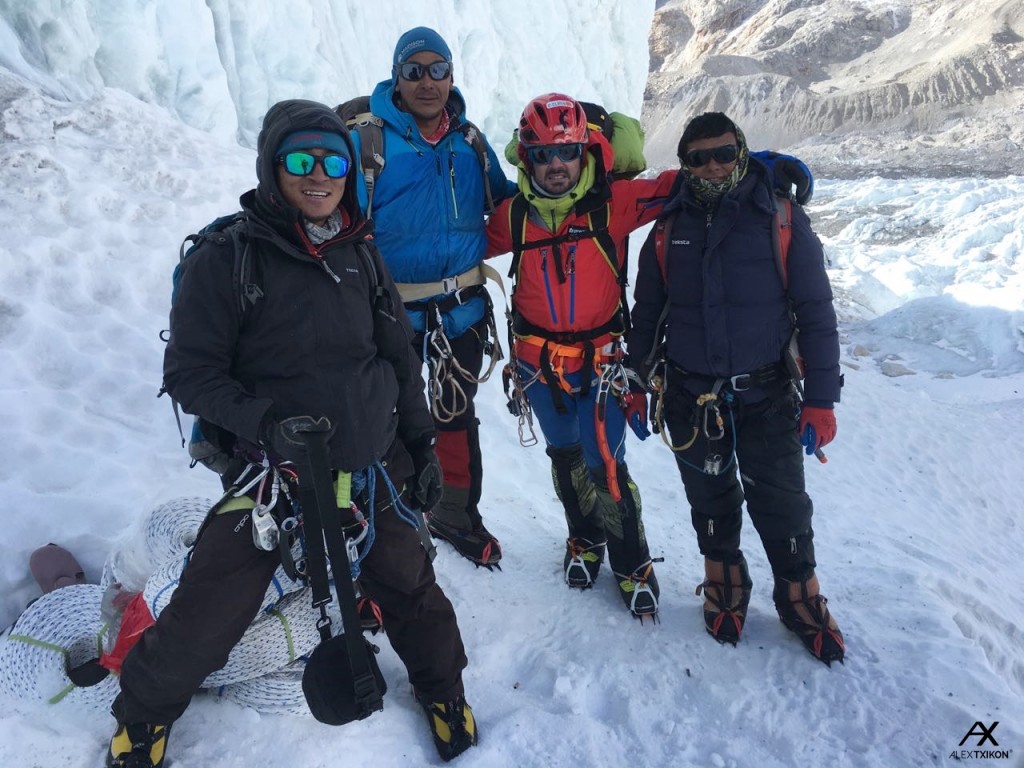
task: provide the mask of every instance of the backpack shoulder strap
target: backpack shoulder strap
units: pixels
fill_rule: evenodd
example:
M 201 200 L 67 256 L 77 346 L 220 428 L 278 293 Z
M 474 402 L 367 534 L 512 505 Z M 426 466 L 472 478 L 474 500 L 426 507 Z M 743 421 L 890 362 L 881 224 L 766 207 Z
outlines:
M 489 178 L 489 173 L 491 165 L 481 131 L 470 121 L 464 120 L 457 129 L 474 150 L 477 156 L 481 169 L 487 207 L 485 213 L 490 215 L 495 209 Z
M 515 279 L 519 264 L 524 248 L 525 237 L 529 208 L 529 204 L 522 193 L 517 193 L 509 207 L 509 227 L 512 243 L 512 259 L 508 277 Z
M 371 303 L 373 311 L 381 313 L 389 320 L 396 321 L 394 305 L 391 295 L 384 285 L 374 257 L 370 250 L 370 246 L 364 239 L 355 243 L 355 250 L 364 263 L 370 276 L 371 286 Z
M 775 256 L 776 264 L 784 289 L 788 296 L 788 257 L 792 236 L 792 201 L 787 197 L 778 196 L 776 202 L 776 210 L 773 216 L 772 235 L 772 244 Z
M 249 223 L 247 217 L 243 216 L 226 231 L 232 239 L 234 261 L 233 268 L 233 283 L 240 313 L 244 320 L 245 312 L 265 295 L 254 275 L 254 258 L 249 231 Z
M 662 278 L 667 290 L 668 281 L 667 270 L 667 252 L 672 229 L 677 213 L 673 212 L 658 220 L 655 230 L 655 255 Z
M 345 122 L 347 128 L 359 136 L 360 152 L 360 163 L 367 192 L 367 218 L 372 217 L 373 194 L 376 180 L 385 166 L 383 120 L 370 111 L 369 96 L 361 96 L 350 100 L 338 106 L 335 111 Z

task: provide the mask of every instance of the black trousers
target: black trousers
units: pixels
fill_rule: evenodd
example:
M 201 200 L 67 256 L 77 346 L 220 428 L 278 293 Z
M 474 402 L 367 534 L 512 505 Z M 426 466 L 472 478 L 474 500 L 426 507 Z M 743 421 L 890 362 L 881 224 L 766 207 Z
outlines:
M 787 388 L 753 403 L 736 401 L 722 407 L 724 434 L 720 440 L 710 442 L 700 429 L 691 447 L 674 454 L 691 510 L 691 518 L 702 554 L 719 560 L 739 552 L 743 502 L 760 537 L 775 575 L 787 578 L 800 578 L 815 565 L 811 524 L 813 505 L 805 490 L 803 456 L 798 434 L 797 399 L 791 389 Z M 693 436 L 694 420 L 699 413 L 695 395 L 682 388 L 666 394 L 665 419 L 675 445 L 683 445 Z M 711 454 L 721 455 L 721 473 L 714 475 L 705 472 L 705 460 Z
M 240 511 L 214 517 L 203 530 L 169 604 L 126 657 L 121 672 L 121 692 L 111 710 L 120 723 L 169 724 L 179 718 L 207 675 L 223 667 L 230 653 L 261 608 L 263 595 L 279 562 L 278 553 L 259 550 L 253 544 L 248 512 Z M 375 514 L 376 541 L 361 565 L 360 582 L 366 594 L 379 604 L 390 643 L 407 668 L 409 679 L 417 693 L 436 701 L 449 700 L 463 693 L 461 673 L 467 662 L 454 610 L 435 579 L 435 574 L 417 533 L 390 508 Z

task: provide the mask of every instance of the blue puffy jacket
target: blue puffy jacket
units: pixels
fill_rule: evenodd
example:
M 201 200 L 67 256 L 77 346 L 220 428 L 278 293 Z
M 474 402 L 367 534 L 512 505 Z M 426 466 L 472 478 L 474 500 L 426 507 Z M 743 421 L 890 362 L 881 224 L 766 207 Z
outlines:
M 711 220 L 684 182 L 677 196 L 666 205 L 662 218 L 677 210 L 666 255 L 667 290 L 655 252 L 655 230 L 651 231 L 640 255 L 628 347 L 634 359 L 642 360 L 655 342 L 656 324 L 668 297 L 670 304 L 666 324 L 667 358 L 690 373 L 722 378 L 747 373 L 781 360 L 792 331 L 785 290 L 776 263 L 770 235 L 776 202 L 767 169 L 753 158 L 746 177 L 722 199 Z M 788 254 L 789 293 L 800 332 L 800 347 L 805 366 L 805 403 L 827 408 L 839 400 L 840 384 L 837 323 L 822 247 L 801 207 L 792 205 L 792 240 Z
M 461 274 L 483 261 L 486 249 L 484 222 L 486 199 L 480 163 L 475 150 L 456 128 L 465 118 L 465 102 L 457 88 L 452 87 L 447 106 L 451 114 L 452 130 L 434 147 L 424 140 L 411 114 L 400 111 L 393 101 L 394 89 L 391 79 L 379 82 L 370 98 L 370 110 L 383 120 L 385 166 L 376 181 L 373 202 L 374 238 L 396 283 L 431 283 Z M 445 333 L 453 339 L 483 317 L 486 305 L 481 297 L 456 307 L 444 320 Z M 516 192 L 514 184 L 506 179 L 493 150 L 488 143 L 490 190 L 495 203 Z M 424 328 L 424 313 L 409 303 L 410 318 L 416 331 Z M 365 189 L 360 191 L 365 204 Z

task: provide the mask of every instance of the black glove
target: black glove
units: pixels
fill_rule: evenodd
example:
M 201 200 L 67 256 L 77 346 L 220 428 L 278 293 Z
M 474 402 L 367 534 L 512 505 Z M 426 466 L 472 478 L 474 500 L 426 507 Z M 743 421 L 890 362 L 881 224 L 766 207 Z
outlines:
M 278 458 L 296 463 L 303 463 L 307 458 L 306 444 L 300 433 L 315 432 L 325 432 L 330 436 L 334 431 L 328 418 L 324 416 L 316 418 L 306 415 L 287 418 L 277 421 L 269 411 L 260 424 L 260 444 Z
M 774 186 L 787 197 L 790 193 L 791 188 L 795 188 L 795 199 L 800 205 L 804 205 L 812 199 L 814 187 L 813 175 L 808 166 L 797 157 L 770 151 L 758 151 L 750 154 L 767 165 L 772 174 Z
M 414 474 L 411 484 L 411 497 L 414 504 L 424 511 L 430 511 L 441 499 L 443 488 L 443 475 L 440 464 L 434 449 L 436 438 L 430 437 L 409 445 L 408 449 L 414 465 Z

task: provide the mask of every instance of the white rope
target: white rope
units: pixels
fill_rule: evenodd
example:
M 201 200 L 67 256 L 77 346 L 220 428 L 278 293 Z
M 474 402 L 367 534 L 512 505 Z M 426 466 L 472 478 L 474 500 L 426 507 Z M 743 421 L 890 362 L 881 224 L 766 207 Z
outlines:
M 0 643 L 0 688 L 23 700 L 106 710 L 119 690 L 116 676 L 110 676 L 94 687 L 78 688 L 67 678 L 67 669 L 99 656 L 107 629 L 101 617 L 101 601 L 106 588 L 115 581 L 132 591 L 141 590 L 150 612 L 156 617 L 169 602 L 186 561 L 186 555 L 213 501 L 199 498 L 181 498 L 160 505 L 150 513 L 138 534 L 124 542 L 106 561 L 100 585 L 76 585 L 55 590 L 31 604 Z M 263 712 L 309 715 L 301 689 L 302 659 L 321 641 L 315 624 L 319 614 L 312 610 L 310 590 L 291 581 L 279 567 L 264 598 L 263 607 L 232 652 L 225 667 L 209 676 L 202 685 L 224 698 Z
M 109 707 L 118 691 L 117 679 L 110 676 L 98 685 L 86 688 L 75 687 L 66 674 L 68 669 L 96 657 L 102 643 L 105 627 L 100 615 L 100 606 L 103 590 L 99 585 L 83 584 L 64 587 L 42 596 L 23 613 L 0 644 L 0 688 L 20 700 L 103 709 Z

